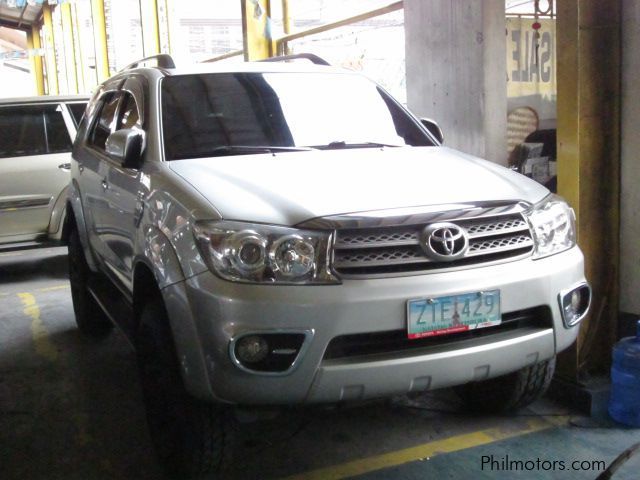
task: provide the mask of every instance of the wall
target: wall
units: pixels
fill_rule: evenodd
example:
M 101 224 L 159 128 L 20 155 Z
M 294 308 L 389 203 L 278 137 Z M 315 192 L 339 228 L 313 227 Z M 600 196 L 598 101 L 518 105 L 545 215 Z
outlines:
M 640 316 L 640 156 L 640 136 L 637 131 L 640 126 L 640 54 L 640 0 L 623 0 L 622 55 L 622 117 L 621 140 L 621 214 L 620 311 Z
M 428 117 L 439 122 L 444 132 L 446 145 L 506 165 L 506 116 L 507 110 L 506 81 L 505 0 L 404 0 L 405 17 L 407 88 L 408 107 L 419 116 Z

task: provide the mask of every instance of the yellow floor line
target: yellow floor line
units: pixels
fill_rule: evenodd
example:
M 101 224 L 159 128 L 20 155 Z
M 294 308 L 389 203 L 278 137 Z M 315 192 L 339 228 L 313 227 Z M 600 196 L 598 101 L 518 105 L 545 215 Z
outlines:
M 498 441 L 543 430 L 566 424 L 569 420 L 569 416 L 549 417 L 551 418 L 533 417 L 526 421 L 524 426 L 520 428 L 493 428 L 471 433 L 459 435 L 396 451 L 371 457 L 356 460 L 339 465 L 327 467 L 288 477 L 284 480 L 336 480 L 359 475 L 415 461 L 423 460 L 440 454 L 449 453 L 492 443 Z
M 49 287 L 41 288 L 36 291 L 40 292 L 45 292 L 66 289 L 70 288 L 70 284 L 61 284 L 63 285 L 58 285 Z
M 31 318 L 31 330 L 33 339 L 37 353 L 42 356 L 51 361 L 55 361 L 58 357 L 58 353 L 55 347 L 50 341 L 47 330 L 40 317 L 40 309 L 36 302 L 35 297 L 30 293 L 17 293 L 24 307 L 23 313 Z

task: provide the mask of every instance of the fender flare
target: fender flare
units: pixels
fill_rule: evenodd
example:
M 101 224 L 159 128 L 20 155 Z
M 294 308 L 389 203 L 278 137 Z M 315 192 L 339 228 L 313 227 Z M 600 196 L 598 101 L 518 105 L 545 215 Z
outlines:
M 211 389 L 204 356 L 196 323 L 192 314 L 185 282 L 185 277 L 175 249 L 165 234 L 158 228 L 154 226 L 147 226 L 144 231 L 143 251 L 133 261 L 134 291 L 134 310 L 139 299 L 135 280 L 138 276 L 136 271 L 142 265 L 151 271 L 165 304 L 167 311 L 171 330 L 181 368 L 181 374 L 187 390 L 193 395 L 203 400 L 216 400 Z
M 136 265 L 142 262 L 153 272 L 158 288 L 161 290 L 168 286 L 185 280 L 185 276 L 181 265 L 173 245 L 167 236 L 157 227 L 150 225 L 144 229 L 143 235 L 142 250 L 134 259 L 134 278 Z

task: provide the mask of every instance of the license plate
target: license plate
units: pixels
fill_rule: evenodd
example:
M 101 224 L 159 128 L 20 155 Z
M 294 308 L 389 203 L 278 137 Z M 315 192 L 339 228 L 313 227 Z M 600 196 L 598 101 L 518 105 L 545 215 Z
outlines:
M 486 291 L 423 299 L 409 300 L 407 304 L 408 338 L 413 339 L 448 334 L 498 325 L 501 323 L 500 294 L 499 290 Z

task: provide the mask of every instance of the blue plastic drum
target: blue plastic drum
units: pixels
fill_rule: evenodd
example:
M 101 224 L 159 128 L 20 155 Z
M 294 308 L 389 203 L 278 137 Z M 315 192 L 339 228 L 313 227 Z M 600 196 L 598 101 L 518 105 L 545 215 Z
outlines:
M 613 348 L 613 363 L 611 371 L 611 377 L 612 385 L 609 406 L 609 414 L 615 421 L 631 426 L 640 427 L 640 319 L 637 325 L 637 332 L 635 337 L 627 337 L 621 340 Z

